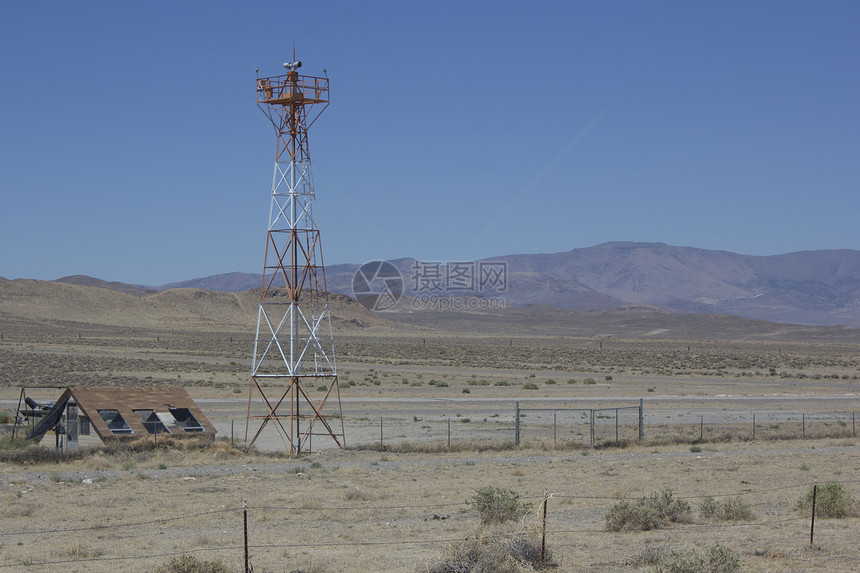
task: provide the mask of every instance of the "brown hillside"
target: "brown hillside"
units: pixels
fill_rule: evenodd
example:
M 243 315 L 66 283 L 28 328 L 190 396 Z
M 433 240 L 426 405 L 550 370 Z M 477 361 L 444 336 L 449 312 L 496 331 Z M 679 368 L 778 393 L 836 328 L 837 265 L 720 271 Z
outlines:
M 0 321 L 63 323 L 81 323 L 116 327 L 189 330 L 198 329 L 206 330 L 239 329 L 252 331 L 256 323 L 259 294 L 253 290 L 234 293 L 208 291 L 200 289 L 173 289 L 141 297 L 108 289 L 67 283 L 30 280 L 14 280 L 0 283 Z M 329 303 L 334 327 L 345 329 L 386 329 L 392 326 L 385 318 L 372 313 L 353 300 L 341 295 L 333 295 Z

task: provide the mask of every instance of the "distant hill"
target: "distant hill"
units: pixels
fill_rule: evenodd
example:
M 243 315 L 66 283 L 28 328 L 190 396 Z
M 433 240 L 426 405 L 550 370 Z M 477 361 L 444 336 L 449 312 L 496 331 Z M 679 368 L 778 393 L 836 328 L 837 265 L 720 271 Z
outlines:
M 336 333 L 359 333 L 371 331 L 390 333 L 421 332 L 453 332 L 466 335 L 473 334 L 604 337 L 702 340 L 716 339 L 860 343 L 860 329 L 834 326 L 811 326 L 783 324 L 719 314 L 680 314 L 653 307 L 638 305 L 586 311 L 539 305 L 483 310 L 429 310 L 373 313 L 352 298 L 336 294 L 329 298 L 333 327 Z M 53 281 L 19 279 L 0 282 L 0 324 L 7 334 L 35 331 L 48 334 L 115 329 L 150 329 L 158 331 L 240 332 L 253 333 L 259 300 L 259 290 L 230 293 L 188 288 L 172 289 L 141 296 L 96 287 Z
M 507 255 L 484 260 L 504 262 L 507 266 L 507 289 L 503 292 L 473 290 L 456 293 L 503 297 L 506 306 L 549 305 L 570 309 L 595 310 L 634 305 L 651 305 L 679 313 L 724 314 L 778 322 L 818 325 L 844 325 L 860 327 L 860 250 L 809 251 L 770 256 L 754 256 L 654 243 L 613 242 L 554 254 Z M 359 265 L 336 265 L 325 269 L 329 291 L 352 294 L 352 279 Z M 405 294 L 418 295 L 416 280 L 421 271 L 413 268 L 417 261 L 407 258 L 391 261 L 403 274 Z M 440 271 L 444 277 L 446 270 L 443 266 Z
M 526 254 L 501 256 L 476 262 L 475 267 L 483 262 L 500 262 L 506 265 L 506 283 L 503 291 L 476 288 L 455 291 L 423 290 L 419 280 L 423 263 L 407 258 L 390 261 L 401 271 L 406 295 L 432 294 L 502 298 L 506 306 L 547 305 L 575 310 L 596 310 L 635 305 L 647 305 L 683 314 L 725 314 L 767 321 L 816 325 L 846 325 L 860 328 L 860 250 L 819 250 L 768 256 L 756 256 L 654 243 L 612 242 L 553 254 Z M 212 291 L 235 292 L 260 288 L 261 275 L 234 272 L 152 287 L 108 283 L 87 277 L 67 277 L 59 281 L 98 287 L 144 296 L 154 291 L 175 288 L 200 288 Z M 359 264 L 343 264 L 326 267 L 327 288 L 331 292 L 353 296 L 352 281 Z M 440 266 L 438 272 L 444 278 L 448 267 Z
M 157 287 L 159 291 L 176 288 L 197 288 L 215 291 L 230 292 L 237 292 L 261 287 L 262 277 L 260 274 L 255 274 L 236 272 L 232 272 L 168 284 Z
M 521 302 L 520 292 L 529 292 L 532 298 L 537 297 L 535 293 L 548 291 L 547 285 L 558 284 L 577 285 L 628 304 L 646 304 L 682 312 L 730 314 L 750 318 L 792 323 L 860 326 L 860 251 L 848 250 L 811 251 L 769 256 L 754 256 L 653 243 L 635 243 L 615 242 L 548 255 L 516 255 L 497 258 L 508 263 L 509 282 L 517 287 L 510 295 L 512 305 Z M 555 304 L 569 308 L 578 308 L 558 299 Z
M 75 324 L 149 328 L 168 330 L 225 330 L 236 329 L 251 332 L 256 322 L 260 291 L 246 291 L 230 293 L 187 288 L 152 292 L 143 296 L 100 287 L 56 281 L 17 279 L 0 283 L 0 324 L 10 322 L 50 325 L 66 329 Z M 333 326 L 340 330 L 389 329 L 394 325 L 384 317 L 368 310 L 353 299 L 343 295 L 333 295 L 329 301 Z
M 120 282 L 109 282 L 99 279 L 83 275 L 72 275 L 55 280 L 57 282 L 101 288 L 134 295 L 141 296 L 157 292 L 156 288 L 128 284 Z

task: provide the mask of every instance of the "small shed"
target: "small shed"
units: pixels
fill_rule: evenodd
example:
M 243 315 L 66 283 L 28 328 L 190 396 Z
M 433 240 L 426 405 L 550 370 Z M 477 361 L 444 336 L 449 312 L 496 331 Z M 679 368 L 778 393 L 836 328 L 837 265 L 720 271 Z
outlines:
M 27 437 L 40 439 L 49 431 L 59 429 L 65 436 L 68 450 L 74 450 L 81 444 L 93 443 L 96 436 L 101 441 L 131 439 L 143 436 L 169 435 L 173 437 L 204 436 L 214 440 L 216 430 L 184 388 L 124 388 L 68 387 L 62 394 L 53 407 Z

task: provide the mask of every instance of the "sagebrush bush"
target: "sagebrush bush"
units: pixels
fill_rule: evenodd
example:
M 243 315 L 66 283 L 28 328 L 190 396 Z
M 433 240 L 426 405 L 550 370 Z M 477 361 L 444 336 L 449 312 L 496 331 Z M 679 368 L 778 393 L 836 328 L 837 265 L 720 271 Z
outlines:
M 686 523 L 690 521 L 690 505 L 685 501 L 674 497 L 672 490 L 668 488 L 631 502 L 625 500 L 618 502 L 609 508 L 604 515 L 607 530 L 614 531 L 640 530 L 644 531 L 659 528 L 670 522 Z
M 654 509 L 638 501 L 632 503 L 627 501 L 620 501 L 610 507 L 604 515 L 607 529 L 611 531 L 618 531 L 637 530 L 646 531 L 659 528 L 661 524 Z
M 189 554 L 184 554 L 171 560 L 157 569 L 157 573 L 230 573 L 228 567 L 222 561 L 207 561 L 199 559 Z
M 668 522 L 688 523 L 692 520 L 690 515 L 691 509 L 690 505 L 685 501 L 674 497 L 673 492 L 670 488 L 666 488 L 658 492 L 652 493 L 650 497 L 645 500 L 648 505 L 654 509 L 661 520 Z
M 827 518 L 841 518 L 860 515 L 860 504 L 840 483 L 827 483 L 817 487 L 815 503 L 816 516 Z M 813 488 L 810 488 L 807 492 L 797 503 L 797 508 L 806 512 L 811 511 L 813 495 Z
M 725 521 L 750 521 L 755 519 L 755 515 L 750 505 L 738 496 L 731 498 L 727 498 L 721 505 L 720 517 Z
M 436 563 L 427 568 L 428 573 L 519 573 L 524 570 L 531 571 L 539 570 L 543 567 L 553 567 L 558 566 L 550 550 L 545 550 L 543 564 L 541 560 L 541 537 L 534 531 L 523 530 L 513 534 L 502 534 L 496 531 L 483 532 L 474 538 L 467 539 L 450 546 L 443 557 Z
M 670 551 L 662 555 L 659 562 L 654 569 L 655 573 L 732 573 L 740 568 L 740 560 L 735 551 L 719 543 L 714 544 L 703 555 L 695 550 L 683 551 Z
M 729 498 L 721 502 L 717 501 L 712 497 L 708 496 L 701 501 L 698 508 L 700 517 L 707 519 L 718 519 L 726 521 L 749 521 L 756 518 L 751 506 L 739 497 Z
M 698 507 L 700 517 L 707 519 L 716 518 L 720 512 L 721 504 L 712 497 L 708 496 L 703 498 Z
M 520 502 L 520 495 L 512 490 L 510 490 L 488 486 L 476 490 L 476 493 L 468 503 L 479 515 L 482 524 L 501 523 L 520 518 L 528 512 L 531 506 Z

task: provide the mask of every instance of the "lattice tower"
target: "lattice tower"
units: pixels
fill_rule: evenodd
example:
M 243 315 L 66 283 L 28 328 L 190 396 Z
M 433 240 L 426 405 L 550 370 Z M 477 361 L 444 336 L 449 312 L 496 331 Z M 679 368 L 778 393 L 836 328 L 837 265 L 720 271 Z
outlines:
M 252 420 L 260 423 L 249 443 L 254 443 L 268 425 L 274 426 L 292 457 L 306 450 L 313 435 L 330 436 L 340 448 L 345 446 L 345 440 L 328 296 L 325 280 L 319 230 L 316 218 L 315 195 L 308 143 L 308 129 L 329 104 L 329 78 L 298 75 L 299 61 L 283 65 L 289 70 L 283 75 L 258 78 L 256 88 L 257 104 L 274 126 L 277 141 L 263 274 L 254 346 L 245 437 L 247 443 Z M 262 400 L 264 414 L 253 414 L 255 398 Z

